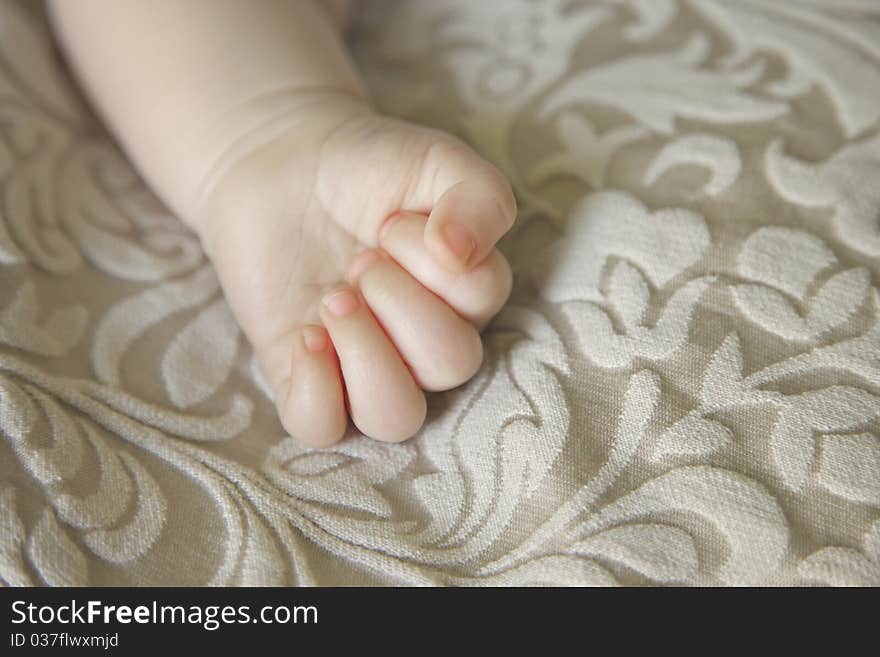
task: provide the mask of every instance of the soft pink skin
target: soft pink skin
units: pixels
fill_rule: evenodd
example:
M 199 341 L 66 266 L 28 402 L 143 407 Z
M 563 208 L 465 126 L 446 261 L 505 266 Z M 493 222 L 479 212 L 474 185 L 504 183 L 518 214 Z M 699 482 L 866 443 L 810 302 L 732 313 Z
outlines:
M 344 50 L 332 12 L 310 0 L 186 0 L 55 0 L 50 8 L 69 57 L 100 111 L 155 190 L 200 236 L 239 323 L 254 346 L 272 386 L 281 421 L 290 433 L 312 446 L 329 446 L 343 437 L 349 416 L 362 432 L 379 440 L 401 441 L 419 431 L 427 410 L 423 390 L 446 390 L 473 376 L 483 357 L 478 331 L 501 308 L 511 289 L 511 271 L 494 244 L 512 226 L 517 206 L 503 174 L 449 134 L 375 114 L 364 97 L 362 83 Z

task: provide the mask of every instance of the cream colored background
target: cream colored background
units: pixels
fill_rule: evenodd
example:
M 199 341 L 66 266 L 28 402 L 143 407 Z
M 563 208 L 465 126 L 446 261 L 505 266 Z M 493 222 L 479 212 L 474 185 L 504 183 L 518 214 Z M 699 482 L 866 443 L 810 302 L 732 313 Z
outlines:
M 355 35 L 355 51 L 384 110 L 454 131 L 507 171 L 520 199 L 521 217 L 503 245 L 517 272 L 514 298 L 486 333 L 487 363 L 471 384 L 430 399 L 429 423 L 415 441 L 385 446 L 353 435 L 332 451 L 304 451 L 283 434 L 245 344 L 195 239 L 155 201 L 85 108 L 55 54 L 37 2 L 2 0 L 0 10 L 0 574 L 6 584 L 880 584 L 880 5 L 873 0 L 647 0 L 371 3 Z

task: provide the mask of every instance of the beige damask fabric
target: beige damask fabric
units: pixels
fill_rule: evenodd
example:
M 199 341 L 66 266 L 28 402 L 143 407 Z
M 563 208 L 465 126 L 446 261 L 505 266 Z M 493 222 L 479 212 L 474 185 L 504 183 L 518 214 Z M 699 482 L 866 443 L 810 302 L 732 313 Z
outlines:
M 394 584 L 807 584 L 880 585 L 880 4 L 874 0 L 680 0 L 381 2 L 367 5 L 352 40 L 377 102 L 386 111 L 458 133 L 507 172 L 521 201 L 518 224 L 502 245 L 517 273 L 513 299 L 485 334 L 487 362 L 468 386 L 430 398 L 429 421 L 416 440 L 387 446 L 354 435 L 330 451 L 306 451 L 282 433 L 258 370 L 195 238 L 154 199 L 81 101 L 55 52 L 38 2 L 2 0 L 0 16 L 0 578 L 9 585 Z

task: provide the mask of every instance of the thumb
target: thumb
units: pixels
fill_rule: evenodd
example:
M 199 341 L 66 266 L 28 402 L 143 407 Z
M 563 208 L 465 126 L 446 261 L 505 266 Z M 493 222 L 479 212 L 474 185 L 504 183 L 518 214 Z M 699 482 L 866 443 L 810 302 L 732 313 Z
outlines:
M 485 259 L 497 242 L 512 226 L 516 216 L 516 202 L 509 183 L 506 178 L 497 168 L 459 141 L 452 144 L 435 147 L 426 159 L 423 170 L 423 178 L 431 181 L 427 206 L 432 207 L 426 226 L 424 238 L 426 250 L 442 267 L 454 273 L 462 273 L 471 269 Z

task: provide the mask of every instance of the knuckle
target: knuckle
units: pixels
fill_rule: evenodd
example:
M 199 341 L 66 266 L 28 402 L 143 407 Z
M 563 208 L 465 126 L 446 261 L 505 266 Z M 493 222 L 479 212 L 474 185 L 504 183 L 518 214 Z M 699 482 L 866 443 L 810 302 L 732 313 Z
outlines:
M 467 280 L 462 282 L 468 290 L 468 294 L 471 300 L 469 314 L 482 319 L 487 319 L 497 313 L 506 302 L 510 295 L 513 284 L 513 276 L 511 268 L 504 256 L 496 248 L 484 262 L 467 276 Z
M 385 442 L 395 443 L 402 442 L 414 436 L 423 426 L 427 413 L 427 404 L 423 394 L 421 397 L 421 403 L 410 404 L 405 411 L 397 414 L 394 422 L 371 432 L 364 432 L 376 439 Z
M 458 365 L 458 375 L 456 385 L 460 385 L 471 379 L 476 373 L 482 365 L 484 354 L 482 342 L 478 333 L 474 329 L 470 329 L 467 347 L 460 350 L 462 354 L 461 361 Z
M 437 367 L 440 374 L 430 389 L 437 391 L 448 390 L 459 386 L 470 380 L 477 372 L 483 363 L 483 346 L 479 334 L 472 326 L 468 325 L 453 349 L 448 349 L 445 360 Z
M 279 408 L 279 415 L 282 425 L 287 433 L 303 445 L 310 447 L 320 446 L 328 441 L 321 432 L 316 430 L 316 426 L 303 423 L 300 414 L 288 406 L 287 408 Z
M 285 431 L 303 445 L 312 448 L 322 448 L 331 446 L 339 442 L 344 437 L 347 426 L 347 421 L 342 421 L 335 415 L 314 407 L 307 399 L 303 399 L 296 396 L 281 400 L 276 405 L 278 416 Z

